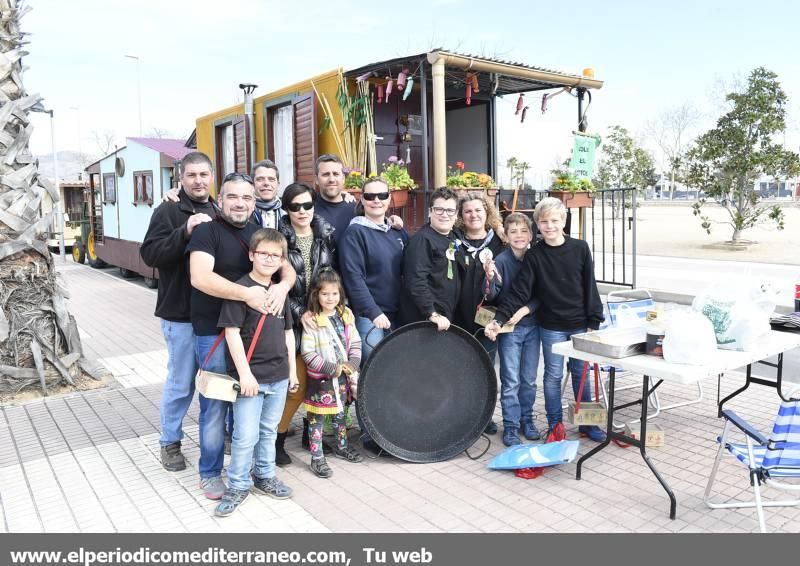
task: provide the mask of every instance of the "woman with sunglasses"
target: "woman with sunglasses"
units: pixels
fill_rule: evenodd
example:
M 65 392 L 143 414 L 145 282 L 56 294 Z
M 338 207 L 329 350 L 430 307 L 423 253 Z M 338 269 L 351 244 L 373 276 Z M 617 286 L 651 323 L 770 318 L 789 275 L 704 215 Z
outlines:
M 302 331 L 303 316 L 306 312 L 308 292 L 311 283 L 322 268 L 335 266 L 336 260 L 335 242 L 333 237 L 334 227 L 314 212 L 317 195 L 309 186 L 303 183 L 293 183 L 286 187 L 282 199 L 287 215 L 280 220 L 279 230 L 286 238 L 288 246 L 288 261 L 297 274 L 295 283 L 288 295 L 289 307 L 291 309 L 298 350 Z M 279 424 L 276 442 L 276 465 L 285 466 L 291 463 L 291 459 L 284 449 L 285 440 L 290 422 L 305 397 L 306 387 L 306 373 L 302 358 L 297 355 L 297 374 L 300 386 L 298 390 L 288 394 L 282 418 Z M 304 419 L 302 447 L 308 448 L 308 426 Z
M 408 233 L 403 229 L 393 229 L 386 215 L 390 200 L 388 184 L 381 177 L 370 177 L 364 184 L 361 200 L 356 207 L 354 216 L 340 241 L 340 261 L 342 276 L 350 306 L 356 317 L 356 326 L 362 341 L 362 365 L 376 345 L 393 329 L 397 329 L 397 316 L 402 285 L 402 269 L 403 251 L 408 241 Z M 363 424 L 361 441 L 368 450 L 374 448 Z

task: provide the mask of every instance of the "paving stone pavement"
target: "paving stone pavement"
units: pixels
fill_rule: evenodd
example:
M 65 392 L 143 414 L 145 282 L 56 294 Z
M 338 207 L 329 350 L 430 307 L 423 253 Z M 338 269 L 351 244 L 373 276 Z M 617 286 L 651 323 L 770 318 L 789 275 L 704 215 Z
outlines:
M 701 500 L 722 424 L 716 417 L 716 381 L 706 381 L 704 401 L 662 413 L 654 421 L 666 430 L 666 446 L 647 451 L 678 498 L 678 519 L 668 518 L 668 500 L 636 450 L 610 446 L 585 464 L 582 481 L 575 480 L 575 463 L 551 468 L 535 480 L 518 479 L 513 473 L 487 470 L 487 461 L 503 449 L 499 435 L 492 437 L 488 452 L 474 461 L 465 454 L 443 463 L 413 464 L 390 458 L 367 459 L 361 465 L 331 460 L 335 474 L 330 480 L 317 479 L 308 469 L 308 455 L 301 449 L 299 433 L 286 441 L 295 463 L 278 473 L 294 490 L 294 497 L 286 502 L 252 495 L 237 514 L 222 520 L 212 516 L 215 503 L 205 499 L 198 486 L 198 407 L 195 401 L 185 419 L 187 470 L 170 474 L 160 466 L 158 437 L 160 393 L 167 357 L 157 321 L 153 316 L 156 292 L 84 265 L 57 264 L 72 294 L 70 309 L 80 325 L 86 354 L 100 359 L 115 375 L 108 388 L 0 407 L 0 529 L 4 532 L 630 532 L 757 532 L 756 514 L 748 510 L 708 510 Z M 757 388 L 730 405 L 762 430 L 769 430 L 778 401 L 773 389 Z M 721 469 L 718 480 L 722 493 L 731 497 L 747 495 L 748 479 L 741 467 L 729 461 Z M 800 508 L 766 510 L 768 528 L 778 532 L 800 532 Z M 665 383 L 660 390 L 662 398 L 674 401 L 691 396 L 692 392 Z M 723 378 L 723 393 L 732 391 L 743 379 L 734 373 Z M 538 426 L 545 429 L 541 394 L 537 406 Z M 619 403 L 634 398 L 631 390 L 617 393 Z M 595 444 L 583 440 L 579 454 L 587 453 Z M 482 438 L 470 451 L 478 455 L 486 442 Z M 577 438 L 576 428 L 568 424 L 569 437 Z M 627 420 L 636 418 L 635 409 L 628 409 Z M 499 403 L 494 418 L 501 421 Z

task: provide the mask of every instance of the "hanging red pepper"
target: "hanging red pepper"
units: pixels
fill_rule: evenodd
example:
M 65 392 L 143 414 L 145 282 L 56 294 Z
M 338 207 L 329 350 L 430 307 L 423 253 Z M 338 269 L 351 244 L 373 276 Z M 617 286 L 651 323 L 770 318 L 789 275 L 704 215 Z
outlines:
M 472 85 L 468 82 L 466 86 L 466 97 L 465 101 L 467 106 L 471 105 L 472 87 Z
M 472 89 L 474 93 L 479 93 L 480 91 L 478 78 L 476 73 L 471 73 L 471 81 Z
M 516 107 L 515 115 L 518 115 L 523 108 L 524 102 L 524 94 L 520 94 L 520 95 L 517 102 Z
M 377 102 L 379 103 L 383 100 L 384 96 L 384 85 L 382 84 L 378 84 L 377 87 Z

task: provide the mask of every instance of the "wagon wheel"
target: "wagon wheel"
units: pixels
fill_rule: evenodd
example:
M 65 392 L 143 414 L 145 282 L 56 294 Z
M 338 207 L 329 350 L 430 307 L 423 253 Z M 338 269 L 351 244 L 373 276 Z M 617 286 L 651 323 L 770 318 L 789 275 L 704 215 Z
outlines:
M 90 265 L 94 268 L 98 268 L 105 267 L 106 263 L 98 257 L 96 252 L 95 237 L 93 232 L 90 232 L 87 238 L 87 242 L 85 250 L 85 254 L 87 258 Z
M 82 242 L 75 242 L 72 247 L 71 254 L 74 262 L 80 264 L 85 263 L 86 255 L 84 247 Z

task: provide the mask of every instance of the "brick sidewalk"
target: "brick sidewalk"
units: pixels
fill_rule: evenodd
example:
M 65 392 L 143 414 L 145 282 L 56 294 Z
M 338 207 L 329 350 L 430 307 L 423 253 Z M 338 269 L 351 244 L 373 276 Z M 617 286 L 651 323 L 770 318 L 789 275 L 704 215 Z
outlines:
M 222 521 L 211 516 L 215 504 L 205 499 L 197 486 L 197 403 L 193 405 L 185 421 L 184 449 L 189 466 L 183 473 L 168 473 L 159 464 L 158 434 L 160 389 L 165 371 L 166 355 L 157 320 L 152 316 L 156 292 L 89 267 L 57 263 L 73 295 L 69 305 L 81 328 L 86 354 L 100 358 L 116 378 L 109 388 L 0 408 L 0 529 L 9 532 L 306 532 L 318 531 L 440 532 L 752 532 L 758 529 L 754 511 L 709 510 L 701 502 L 721 425 L 716 416 L 716 382 L 704 382 L 706 397 L 701 403 L 665 412 L 654 420 L 666 430 L 667 446 L 648 450 L 651 458 L 678 497 L 678 519 L 668 519 L 668 499 L 635 450 L 610 446 L 586 463 L 581 481 L 575 481 L 575 463 L 550 469 L 536 480 L 521 480 L 509 472 L 488 471 L 485 464 L 504 447 L 496 435 L 487 454 L 474 461 L 463 455 L 446 462 L 421 465 L 384 458 L 354 465 L 333 459 L 334 478 L 318 480 L 307 468 L 308 454 L 301 450 L 299 434 L 289 438 L 286 446 L 296 462 L 278 473 L 296 492 L 291 500 L 279 501 L 253 495 L 235 515 Z M 731 406 L 764 431 L 773 421 L 777 398 L 774 391 L 761 387 Z M 780 532 L 800 532 L 800 508 L 767 510 L 768 528 Z M 722 469 L 718 479 L 726 496 L 740 495 L 748 485 L 743 469 L 729 462 Z M 662 399 L 679 400 L 685 392 L 666 384 L 660 388 Z M 741 380 L 735 375 L 727 377 L 722 388 L 729 392 Z M 618 403 L 633 397 L 621 391 Z M 582 442 L 581 455 L 594 445 Z M 540 393 L 536 413 L 543 414 Z M 484 443 L 481 439 L 472 451 L 477 453 Z M 494 420 L 501 420 L 498 406 Z M 576 429 L 567 425 L 572 438 Z

